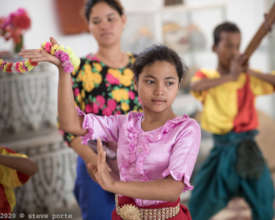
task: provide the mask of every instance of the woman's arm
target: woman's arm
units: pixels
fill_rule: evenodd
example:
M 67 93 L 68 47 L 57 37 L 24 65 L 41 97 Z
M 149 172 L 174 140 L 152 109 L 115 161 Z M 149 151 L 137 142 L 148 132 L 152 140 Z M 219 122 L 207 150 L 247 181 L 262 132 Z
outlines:
M 97 154 L 92 150 L 90 146 L 82 144 L 81 137 L 75 137 L 70 144 L 71 148 L 83 159 L 87 167 L 87 164 L 90 164 L 93 168 L 90 173 L 91 178 L 95 181 L 97 181 L 94 173 L 97 169 Z M 115 159 L 111 159 L 107 161 L 108 166 L 112 169 L 112 176 L 114 176 L 117 180 L 119 177 L 119 173 L 117 165 L 117 160 Z M 108 146 L 111 146 L 109 145 L 113 143 L 108 143 Z
M 97 156 L 95 152 L 88 146 L 81 143 L 81 137 L 75 137 L 70 144 L 71 148 L 84 160 L 85 164 L 90 163 L 92 167 L 96 167 L 97 163 Z M 93 180 L 96 181 L 96 179 L 94 175 L 94 172 L 90 172 L 90 175 Z
M 16 170 L 29 176 L 31 176 L 35 174 L 38 170 L 38 168 L 35 162 L 28 158 L 26 158 L 15 156 L 4 155 L 0 155 L 0 164 L 5 166 Z
M 262 80 L 267 82 L 275 86 L 275 75 L 269 74 L 262 74 L 252 70 L 249 70 L 248 72 L 250 75 Z
M 98 165 L 97 164 L 97 156 L 95 152 L 88 146 L 81 143 L 82 142 L 81 137 L 75 137 L 70 144 L 71 148 L 86 162 L 84 163 L 90 163 L 94 166 Z
M 138 198 L 142 199 L 151 200 L 176 201 L 179 197 L 184 188 L 184 182 L 174 180 L 170 175 L 165 179 L 146 182 L 124 182 L 116 180 L 110 174 L 111 170 L 107 167 L 106 158 L 106 152 L 103 151 L 102 145 L 100 139 L 98 142 L 98 151 L 97 170 L 95 174 L 97 181 L 103 189 L 117 194 L 120 194 L 134 198 Z M 89 173 L 94 172 L 92 165 L 88 164 Z

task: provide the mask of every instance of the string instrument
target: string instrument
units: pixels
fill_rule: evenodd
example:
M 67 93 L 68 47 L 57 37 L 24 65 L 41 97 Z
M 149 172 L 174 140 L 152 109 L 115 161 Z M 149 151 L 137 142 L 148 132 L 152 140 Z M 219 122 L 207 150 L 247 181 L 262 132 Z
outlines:
M 265 36 L 271 29 L 272 24 L 275 22 L 275 2 L 265 17 L 265 20 L 261 25 L 255 34 L 246 48 L 243 54 L 244 55 L 244 59 L 243 63 L 246 63 L 249 59 L 253 53 L 258 47 Z

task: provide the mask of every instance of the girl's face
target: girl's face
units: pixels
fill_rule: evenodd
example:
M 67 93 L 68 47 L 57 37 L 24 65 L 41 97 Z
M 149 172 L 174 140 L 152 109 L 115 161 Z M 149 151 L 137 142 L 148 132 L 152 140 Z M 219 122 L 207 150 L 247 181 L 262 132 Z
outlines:
M 92 34 L 95 38 L 99 45 L 100 46 L 106 47 L 107 46 L 111 46 L 120 42 L 121 35 L 126 22 L 126 18 L 125 15 L 120 16 L 120 14 L 106 3 L 102 2 L 99 2 L 93 7 L 90 14 L 89 25 L 89 29 Z
M 144 67 L 142 71 L 139 76 L 138 82 L 135 83 L 136 89 L 141 100 L 144 112 L 151 112 L 158 113 L 166 111 L 171 111 L 171 106 L 177 94 L 179 87 L 179 80 L 178 75 L 176 69 L 174 65 L 168 62 L 164 61 L 157 61 L 152 64 Z

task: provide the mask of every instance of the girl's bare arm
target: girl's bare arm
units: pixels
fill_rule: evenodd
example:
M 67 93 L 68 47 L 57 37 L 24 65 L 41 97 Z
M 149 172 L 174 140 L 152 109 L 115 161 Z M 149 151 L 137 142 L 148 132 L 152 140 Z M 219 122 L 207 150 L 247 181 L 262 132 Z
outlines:
M 37 172 L 38 168 L 36 163 L 30 159 L 16 156 L 2 155 L 0 155 L 0 164 L 5 166 L 16 170 L 29 176 L 31 176 L 35 174 Z

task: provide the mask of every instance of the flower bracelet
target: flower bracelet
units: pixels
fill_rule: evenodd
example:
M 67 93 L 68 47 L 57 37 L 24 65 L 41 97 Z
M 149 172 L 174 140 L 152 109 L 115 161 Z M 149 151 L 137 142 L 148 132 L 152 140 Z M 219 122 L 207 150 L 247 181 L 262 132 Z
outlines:
M 55 56 L 59 59 L 64 70 L 64 72 L 69 73 L 73 72 L 75 70 L 79 67 L 80 63 L 80 59 L 74 54 L 70 48 L 65 48 L 64 46 L 55 44 L 54 45 L 50 42 L 46 42 L 42 44 L 41 48 L 50 54 Z M 27 71 L 31 71 L 38 64 L 37 62 L 33 62 L 29 59 L 24 61 L 15 62 L 9 62 L 5 61 L 2 59 L 0 59 L 0 70 L 3 72 L 13 73 L 11 72 L 23 73 Z

